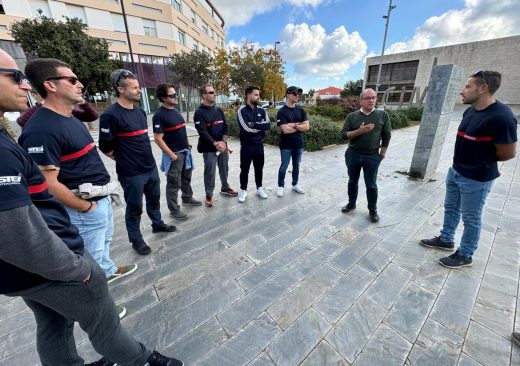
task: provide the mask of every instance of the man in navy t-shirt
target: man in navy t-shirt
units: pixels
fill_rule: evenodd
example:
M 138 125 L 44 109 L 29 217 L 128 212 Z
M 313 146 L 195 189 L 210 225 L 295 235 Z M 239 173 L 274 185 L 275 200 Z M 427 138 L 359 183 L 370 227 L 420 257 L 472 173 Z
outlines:
M 156 95 L 158 100 L 163 104 L 156 112 L 153 117 L 153 123 L 154 139 L 156 143 L 163 152 L 163 165 L 167 178 L 166 193 L 167 203 L 171 216 L 180 220 L 184 220 L 189 217 L 185 212 L 181 211 L 178 202 L 178 191 L 181 190 L 182 194 L 182 201 L 184 206 L 201 206 L 201 202 L 193 198 L 193 191 L 191 185 L 191 181 L 193 166 L 193 161 L 191 153 L 191 146 L 188 141 L 184 117 L 179 113 L 175 107 L 178 103 L 178 96 L 173 85 L 167 84 L 159 84 L 156 89 Z
M 82 90 L 83 86 L 68 65 L 60 60 L 45 58 L 40 58 L 29 62 L 24 69 L 33 86 L 44 99 L 44 105 L 35 112 L 28 120 L 19 139 L 20 143 L 38 165 L 46 179 L 51 193 L 66 206 L 72 222 L 79 230 L 85 243 L 85 247 L 104 271 L 108 279 L 109 283 L 132 273 L 136 270 L 137 264 L 117 267 L 110 257 L 110 247 L 113 231 L 113 218 L 111 197 L 105 193 L 84 200 L 76 193 L 81 185 L 86 184 L 101 188 L 107 186 L 110 181 L 110 177 L 99 155 L 92 137 L 82 122 L 72 115 L 72 111 L 77 103 L 83 101 Z M 119 313 L 123 314 L 127 311 L 121 308 Z
M 463 113 L 463 118 L 458 128 L 454 152 L 453 165 L 449 170 L 446 181 L 446 189 L 444 221 L 440 236 L 429 239 L 422 239 L 421 244 L 428 247 L 449 250 L 454 250 L 454 235 L 461 217 L 465 225 L 459 248 L 452 255 L 439 259 L 440 264 L 449 268 L 458 268 L 472 265 L 472 256 L 477 249 L 480 236 L 482 211 L 488 194 L 494 181 L 499 175 L 497 162 L 510 160 L 516 156 L 517 128 L 517 122 L 509 108 L 492 97 L 501 85 L 501 73 L 494 71 L 482 70 L 470 76 L 461 92 L 463 103 L 472 105 Z
M 215 91 L 212 85 L 206 84 L 200 88 L 199 93 L 202 99 L 202 103 L 196 111 L 193 117 L 195 126 L 199 134 L 199 138 L 197 148 L 198 152 L 203 154 L 204 166 L 205 206 L 212 207 L 214 203 L 213 198 L 213 193 L 215 186 L 215 177 L 217 166 L 218 165 L 221 187 L 220 194 L 230 196 L 237 196 L 239 193 L 231 188 L 228 182 L 229 163 L 229 149 L 227 148 L 228 130 L 227 122 L 222 110 L 215 106 L 216 96 Z
M 143 109 L 134 107 L 134 103 L 139 102 L 141 97 L 141 91 L 138 80 L 134 74 L 127 70 L 120 69 L 111 73 L 111 81 L 118 99 L 116 103 L 112 105 L 100 116 L 99 148 L 105 155 L 116 160 L 116 172 L 123 188 L 126 204 L 125 222 L 129 239 L 134 250 L 143 255 L 149 254 L 151 250 L 144 240 L 140 229 L 143 194 L 146 199 L 146 211 L 152 222 L 152 229 L 153 233 L 162 232 L 172 232 L 176 230 L 175 226 L 165 224 L 161 218 L 160 207 L 160 181 L 152 150 L 148 132 L 147 116 Z
M 304 133 L 308 131 L 310 127 L 307 115 L 303 108 L 296 104 L 301 93 L 302 89 L 295 86 L 289 86 L 286 91 L 286 104 L 277 112 L 277 124 L 281 130 L 280 148 L 281 156 L 281 163 L 278 174 L 278 183 L 277 196 L 282 197 L 284 193 L 284 187 L 286 171 L 292 158 L 292 190 L 301 194 L 305 193 L 304 189 L 298 184 L 300 164 L 304 148 Z
M 0 126 L 0 155 L 2 159 L 0 166 L 0 245 L 0 293 L 11 297 L 20 296 L 34 314 L 37 327 L 37 348 L 41 363 L 47 365 L 84 365 L 84 361 L 76 352 L 73 330 L 76 321 L 86 333 L 95 350 L 107 358 L 93 363 L 97 365 L 112 365 L 116 362 L 122 365 L 181 366 L 182 362 L 151 351 L 131 337 L 121 326 L 114 303 L 108 292 L 106 277 L 102 270 L 83 247 L 83 241 L 77 229 L 70 221 L 64 206 L 49 193 L 47 182 L 30 156 L 10 138 L 4 128 Z M 12 57 L 0 49 L 0 118 L 5 112 L 26 110 L 26 96 L 30 88 Z

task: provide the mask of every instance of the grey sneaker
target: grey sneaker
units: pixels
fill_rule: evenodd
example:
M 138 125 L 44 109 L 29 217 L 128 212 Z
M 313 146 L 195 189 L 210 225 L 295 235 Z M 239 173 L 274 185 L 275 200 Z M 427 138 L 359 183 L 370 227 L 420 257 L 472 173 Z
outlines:
M 202 202 L 197 200 L 193 198 L 191 198 L 183 200 L 182 204 L 185 206 L 201 206 L 202 204 Z
M 112 275 L 107 278 L 107 283 L 111 283 L 135 272 L 137 268 L 137 264 L 133 264 L 131 265 L 123 266 L 119 266 L 117 267 L 117 271 Z
M 174 212 L 170 212 L 170 216 L 178 220 L 184 220 L 188 219 L 188 214 L 180 210 Z
M 119 319 L 121 319 L 125 316 L 127 312 L 126 308 L 120 305 L 116 305 L 116 310 L 119 316 Z

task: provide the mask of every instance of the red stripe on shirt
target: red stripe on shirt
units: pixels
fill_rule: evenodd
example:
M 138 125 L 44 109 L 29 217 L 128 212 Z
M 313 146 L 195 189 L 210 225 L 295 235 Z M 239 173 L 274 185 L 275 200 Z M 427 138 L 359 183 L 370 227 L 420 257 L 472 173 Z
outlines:
M 145 129 L 141 130 L 129 132 L 120 133 L 116 134 L 116 136 L 121 137 L 129 137 L 136 136 L 144 134 L 148 132 L 148 129 Z
M 95 143 L 89 143 L 89 144 L 79 151 L 72 154 L 66 155 L 60 157 L 60 162 L 62 162 L 78 158 L 85 155 L 91 150 L 95 147 Z
M 43 192 L 48 189 L 48 186 L 45 180 L 43 183 L 37 185 L 33 185 L 28 187 L 29 194 L 35 194 Z
M 163 129 L 166 131 L 172 131 L 185 127 L 185 123 L 183 123 L 181 124 L 176 126 L 170 127 Z
M 483 136 L 479 137 L 468 135 L 464 132 L 462 131 L 458 131 L 456 135 L 472 141 L 481 142 L 486 142 L 493 141 L 493 138 L 490 136 Z
M 224 122 L 223 120 L 216 120 L 218 121 L 214 121 L 207 124 L 205 125 L 208 127 L 218 124 L 220 124 Z

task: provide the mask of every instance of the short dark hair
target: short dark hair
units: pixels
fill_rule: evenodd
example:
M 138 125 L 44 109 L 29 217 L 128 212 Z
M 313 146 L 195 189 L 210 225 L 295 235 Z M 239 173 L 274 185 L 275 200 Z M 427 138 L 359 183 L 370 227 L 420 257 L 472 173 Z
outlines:
M 137 76 L 130 71 L 129 70 L 121 69 L 116 69 L 118 70 L 113 71 L 110 76 L 110 81 L 115 91 L 116 97 L 119 97 L 120 94 L 117 88 L 126 86 L 127 85 L 123 82 L 127 79 L 132 79 L 137 80 Z
M 202 85 L 199 89 L 199 93 L 200 97 L 203 97 L 203 94 L 207 93 L 206 92 L 207 87 L 213 87 L 213 85 L 211 84 L 206 84 Z
M 493 95 L 499 88 L 501 84 L 501 73 L 496 71 L 486 70 L 480 70 L 470 76 L 470 77 L 474 79 L 477 85 L 488 85 L 489 94 Z
M 163 98 L 164 98 L 168 97 L 168 89 L 171 88 L 175 88 L 174 85 L 165 83 L 161 83 L 163 84 L 159 84 L 156 89 L 156 95 L 157 99 L 161 102 L 163 102 Z
M 70 65 L 60 60 L 52 58 L 37 58 L 27 63 L 24 71 L 32 87 L 39 93 L 41 97 L 45 99 L 47 96 L 47 91 L 44 86 L 44 82 L 51 78 L 60 76 L 57 71 L 57 68 L 62 67 L 71 68 Z
M 252 85 L 247 87 L 246 86 L 245 93 L 245 97 L 247 101 L 247 97 L 251 94 L 252 94 L 253 91 L 256 90 L 260 91 L 260 88 Z

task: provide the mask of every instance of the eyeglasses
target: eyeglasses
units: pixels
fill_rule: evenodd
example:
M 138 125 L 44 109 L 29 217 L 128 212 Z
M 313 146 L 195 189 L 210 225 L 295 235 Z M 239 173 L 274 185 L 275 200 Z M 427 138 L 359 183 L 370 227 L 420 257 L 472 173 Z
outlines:
M 168 97 L 174 99 L 178 97 L 178 94 L 176 93 L 172 93 L 174 94 L 169 94 Z
M 375 96 L 371 96 L 369 97 L 364 97 L 361 99 L 366 100 L 375 100 L 378 98 Z
M 485 75 L 485 71 L 484 70 L 480 70 L 470 76 L 471 77 L 477 77 L 483 79 L 485 82 L 485 84 L 488 84 L 488 81 Z
M 297 92 L 292 92 L 291 94 L 294 96 L 298 96 L 301 95 Z
M 46 79 L 45 81 L 58 80 L 66 80 L 72 85 L 76 85 L 79 81 L 80 80 L 76 77 L 72 76 L 60 76 L 56 77 L 51 77 Z
M 215 94 L 215 91 L 209 91 L 207 92 L 203 94 Z
M 119 74 L 117 80 L 116 78 L 116 82 L 114 84 L 115 87 L 117 87 L 119 82 L 122 79 L 120 78 L 125 78 L 125 79 L 130 77 L 131 78 L 136 78 L 135 74 L 127 70 L 122 70 Z
M 23 81 L 27 79 L 26 78 L 24 74 L 19 70 L 15 69 L 4 68 L 0 68 L 0 72 L 10 73 L 10 75 L 7 75 L 13 78 L 17 84 L 22 84 Z

